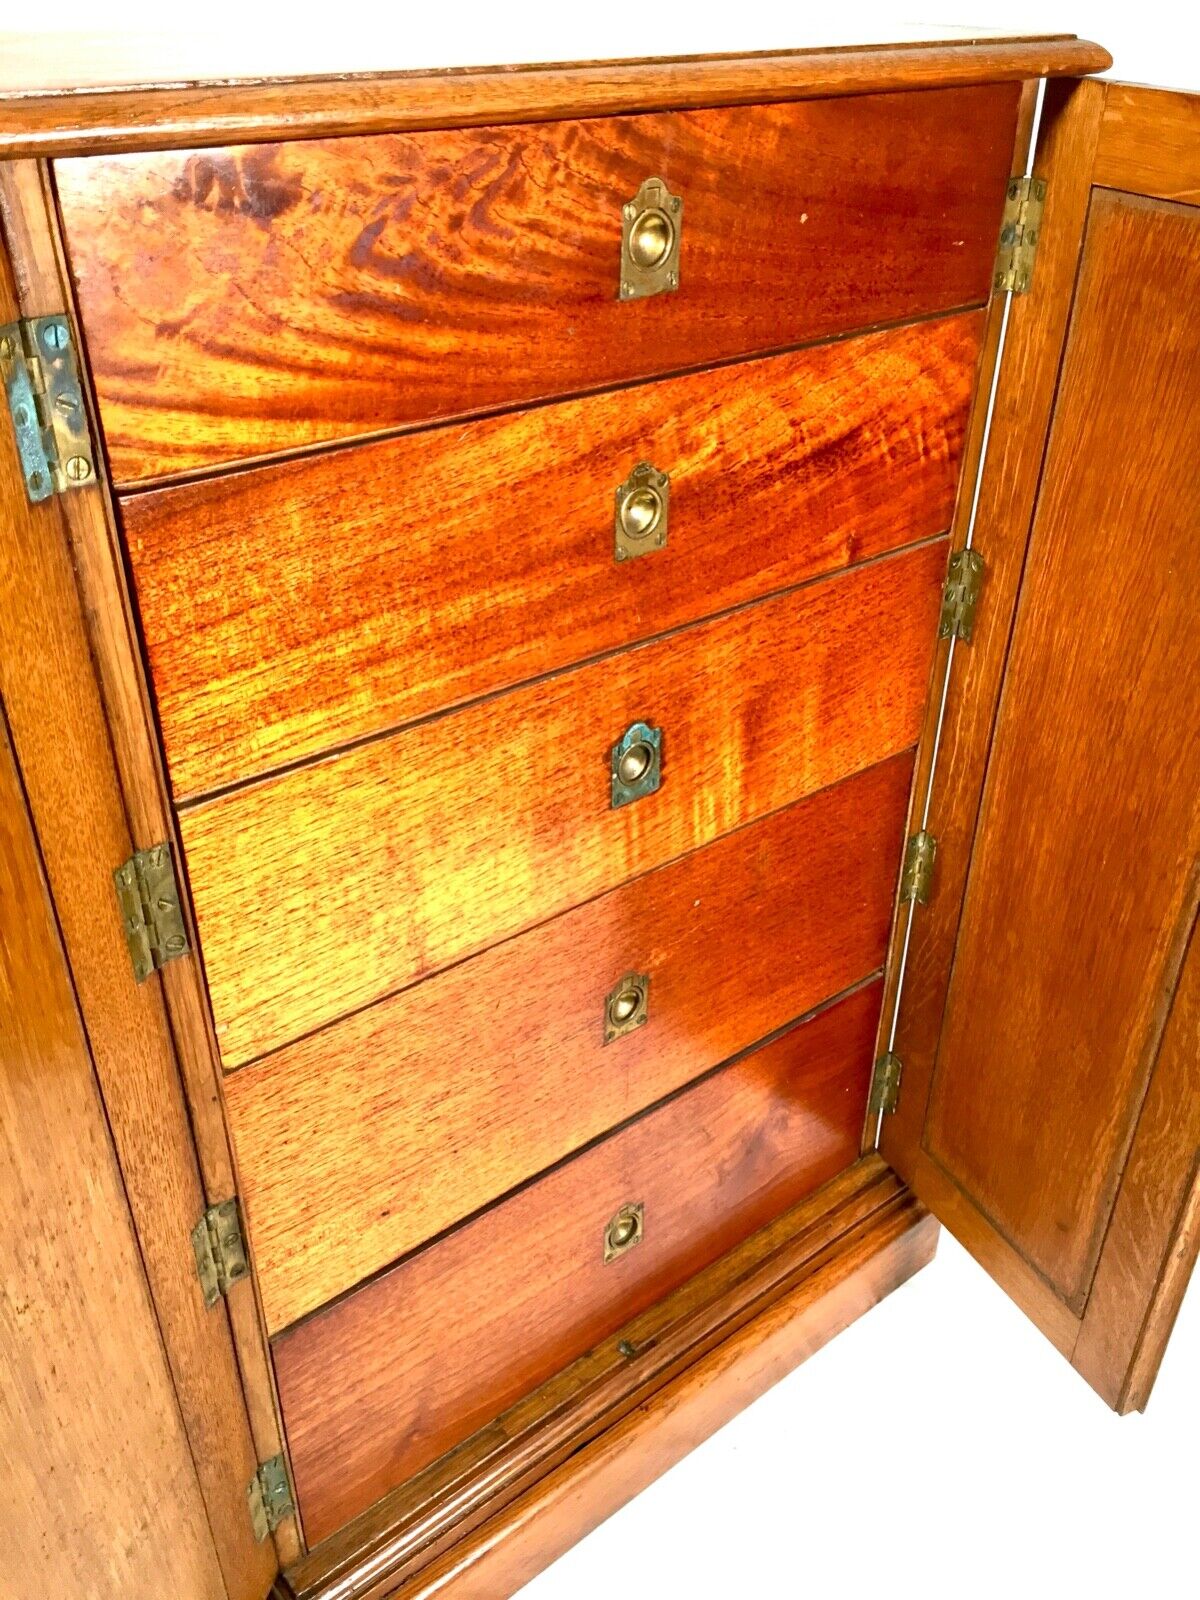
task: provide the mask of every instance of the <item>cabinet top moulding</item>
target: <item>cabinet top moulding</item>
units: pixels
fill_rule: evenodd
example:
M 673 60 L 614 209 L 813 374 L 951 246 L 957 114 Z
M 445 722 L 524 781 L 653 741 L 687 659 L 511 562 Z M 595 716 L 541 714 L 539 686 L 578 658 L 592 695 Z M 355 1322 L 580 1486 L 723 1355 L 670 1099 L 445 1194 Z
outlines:
M 69 62 L 56 61 L 43 75 L 0 74 L 0 159 L 63 156 L 330 136 L 346 133 L 420 130 L 781 101 L 1093 73 L 1111 67 L 1111 56 L 1099 46 L 1067 34 L 1031 37 L 583 63 L 203 82 L 145 82 L 125 87 L 61 88 L 72 80 Z M 86 82 L 92 74 L 82 54 L 74 82 Z

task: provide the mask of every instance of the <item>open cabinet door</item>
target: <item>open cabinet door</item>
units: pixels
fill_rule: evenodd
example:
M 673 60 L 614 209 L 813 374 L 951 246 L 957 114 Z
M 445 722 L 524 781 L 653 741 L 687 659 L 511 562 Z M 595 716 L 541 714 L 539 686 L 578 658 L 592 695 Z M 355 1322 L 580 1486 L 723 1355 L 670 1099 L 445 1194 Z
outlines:
M 1144 1405 L 1200 1240 L 1200 936 L 1195 934 L 1200 870 L 1200 98 L 1093 82 L 1049 87 L 1035 172 L 1049 185 L 1032 288 L 1013 299 L 973 534 L 987 571 L 974 637 L 948 648 L 949 691 L 926 823 L 939 845 L 928 906 L 915 905 L 893 1049 L 903 1064 L 895 1112 L 883 1119 L 882 1152 L 933 1212 L 973 1251 L 1108 1402 L 1122 1411 Z

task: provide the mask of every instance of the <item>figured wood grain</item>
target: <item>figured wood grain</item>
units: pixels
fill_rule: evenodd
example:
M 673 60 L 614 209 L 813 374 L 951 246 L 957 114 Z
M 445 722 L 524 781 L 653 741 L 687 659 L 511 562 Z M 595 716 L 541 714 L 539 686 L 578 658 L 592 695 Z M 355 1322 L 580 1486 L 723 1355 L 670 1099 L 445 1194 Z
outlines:
M 3 716 L 0 710 L 0 1198 L 5 1224 L 0 1231 L 0 1547 L 3 1551 L 0 1591 L 9 1596 L 108 1594 L 153 1600 L 167 1590 L 199 1600 L 226 1600 L 227 1594 L 159 1333 L 51 907 Z
M 1107 85 L 1093 180 L 1098 184 L 1194 205 L 1200 204 L 1200 96 L 1111 82 Z
M 882 961 L 911 764 L 907 754 L 803 801 L 245 1068 L 225 1080 L 226 1100 L 268 1327 L 273 1333 L 672 1091 L 877 969 Z M 649 1022 L 607 1045 L 602 1024 L 607 992 L 630 970 L 650 976 Z
M 314 1542 L 486 1423 L 564 1366 L 853 1161 L 868 1078 L 880 987 L 875 983 L 675 1097 L 345 1299 L 273 1341 L 277 1375 L 305 1527 Z M 623 1204 L 643 1203 L 646 1235 L 635 1248 L 609 1264 L 602 1259 L 604 1228 Z
M 344 438 L 612 384 L 982 302 L 988 294 L 1017 106 L 1016 84 L 577 122 L 61 161 L 54 171 L 113 476 L 118 486 Z M 626 303 L 618 299 L 621 209 L 648 176 L 661 175 L 684 199 L 679 291 Z
M 821 573 L 943 531 L 949 527 L 964 423 L 979 350 L 983 314 L 974 313 L 503 417 L 399 438 L 127 498 L 121 508 L 173 789 L 186 798 L 688 622 Z M 631 562 L 613 560 L 614 491 L 642 459 L 671 474 L 667 547 Z
M 180 823 L 217 1032 L 226 1067 L 255 1056 L 910 746 L 917 734 L 945 558 L 941 539 L 670 636 L 183 811 Z M 641 718 L 663 729 L 662 787 L 621 809 L 611 807 L 610 750 L 627 727 Z
M 1200 212 L 1100 190 L 1093 195 L 1064 368 L 1000 719 L 993 748 L 931 1099 L 925 1147 L 1078 1314 L 1083 1307 L 1173 989 L 1200 847 L 1200 624 L 1192 604 L 1200 506 L 1182 463 L 1200 454 L 1200 400 L 1193 377 L 1200 340 Z M 1070 592 L 1075 616 L 1103 618 L 1103 627 L 1064 626 L 1061 597 Z M 1134 862 L 1136 887 L 1117 888 Z
M 905 1218 L 910 1228 L 922 1213 L 897 1179 L 876 1156 L 859 1161 L 630 1322 L 459 1447 L 386 1496 L 325 1541 L 280 1581 L 287 1595 L 340 1597 L 385 1593 L 413 1579 L 597 1437 L 606 1432 L 722 1345 L 761 1323 L 764 1314 L 813 1279 L 827 1282 L 868 1239 L 879 1239 Z
M 136 986 L 113 894 L 112 871 L 134 850 L 73 564 L 68 519 L 103 521 L 98 493 L 86 491 L 33 506 L 27 500 L 10 430 L 4 427 L 0 455 L 0 687 L 82 1016 L 179 1399 L 231 1600 L 258 1600 L 275 1567 L 272 1549 L 256 1543 L 245 1522 L 243 1488 L 257 1460 L 226 1314 L 205 1310 L 193 1264 L 179 1247 L 207 1202 L 170 1028 L 157 982 Z M 20 243 L 20 300 L 0 251 L 0 322 L 61 309 L 37 172 L 9 166 L 0 168 L 0 197 L 6 238 Z M 150 843 L 162 833 L 141 834 L 139 842 Z
M 1114 1209 L 1073 1356 L 1073 1364 L 1115 1409 L 1127 1411 L 1145 1407 L 1200 1244 L 1200 952 L 1200 938 L 1194 924 L 1186 958 Z
M 827 49 L 406 73 L 345 75 L 277 81 L 189 83 L 153 81 L 157 74 L 137 75 L 137 86 L 124 90 L 94 90 L 96 55 L 65 75 L 74 93 L 45 93 L 64 80 L 62 50 L 56 48 L 51 78 L 14 80 L 0 100 L 0 156 L 80 154 L 100 150 L 141 150 L 242 140 L 315 137 L 353 132 L 452 127 L 719 105 L 925 89 L 1103 71 L 1113 63 L 1107 50 L 1068 34 Z

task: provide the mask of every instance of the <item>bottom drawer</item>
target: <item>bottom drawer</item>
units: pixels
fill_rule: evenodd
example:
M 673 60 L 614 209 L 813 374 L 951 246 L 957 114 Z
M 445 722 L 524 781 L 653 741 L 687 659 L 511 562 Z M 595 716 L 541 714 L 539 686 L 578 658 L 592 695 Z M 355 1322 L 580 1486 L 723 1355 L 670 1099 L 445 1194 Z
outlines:
M 323 1538 L 390 1489 L 475 1432 L 532 1389 L 856 1159 L 881 996 L 877 980 L 689 1087 L 279 1337 L 272 1346 L 299 1507 L 310 1545 Z M 641 1237 L 622 1251 L 611 1252 L 610 1225 L 630 1207 L 639 1207 Z

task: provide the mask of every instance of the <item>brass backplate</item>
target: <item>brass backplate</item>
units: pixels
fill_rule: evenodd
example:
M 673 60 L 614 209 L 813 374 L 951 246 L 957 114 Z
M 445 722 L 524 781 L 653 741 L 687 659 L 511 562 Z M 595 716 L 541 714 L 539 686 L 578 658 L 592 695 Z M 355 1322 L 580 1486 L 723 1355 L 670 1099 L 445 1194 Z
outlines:
M 607 1225 L 604 1232 L 603 1249 L 604 1264 L 608 1264 L 631 1250 L 642 1241 L 644 1234 L 644 1204 L 640 1202 L 624 1204 Z
M 614 537 L 614 559 L 619 562 L 648 554 L 667 545 L 668 532 L 670 482 L 668 474 L 658 470 L 651 463 L 643 462 L 638 464 L 615 492 Z
M 612 747 L 610 754 L 611 784 L 611 806 L 615 809 L 631 803 L 658 790 L 661 782 L 662 730 L 640 721 L 632 724 Z
M 650 979 L 648 974 L 631 972 L 624 975 L 606 996 L 604 1015 L 604 1041 L 606 1045 L 623 1036 L 635 1031 L 647 1022 Z
M 634 197 L 623 206 L 620 275 L 618 297 L 622 300 L 632 300 L 675 291 L 679 285 L 679 267 L 683 204 L 682 197 L 671 192 L 663 179 L 652 176 L 643 181 Z

